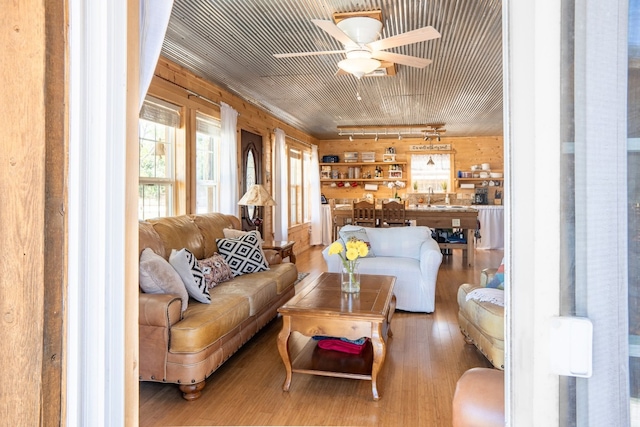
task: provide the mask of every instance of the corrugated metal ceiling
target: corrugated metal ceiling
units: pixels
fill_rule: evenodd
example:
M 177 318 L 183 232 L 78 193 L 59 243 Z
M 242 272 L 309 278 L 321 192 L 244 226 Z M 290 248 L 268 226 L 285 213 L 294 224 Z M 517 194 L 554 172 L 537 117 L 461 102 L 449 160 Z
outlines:
M 175 0 L 162 52 L 165 57 L 269 111 L 278 118 L 320 139 L 331 139 L 337 137 L 337 126 L 398 125 L 446 123 L 447 136 L 486 136 L 503 135 L 501 1 L 497 0 L 399 0 L 365 1 L 331 0 L 274 0 L 266 1 L 210 0 Z M 382 38 L 430 25 L 441 33 L 441 38 L 394 48 L 388 51 L 434 60 L 424 70 L 396 64 L 397 75 L 389 77 L 366 77 L 360 80 L 351 75 L 336 76 L 337 64 L 345 55 L 341 54 L 277 59 L 271 54 L 342 49 L 342 44 L 311 23 L 312 18 L 331 20 L 334 13 L 376 10 L 382 10 L 383 25 Z

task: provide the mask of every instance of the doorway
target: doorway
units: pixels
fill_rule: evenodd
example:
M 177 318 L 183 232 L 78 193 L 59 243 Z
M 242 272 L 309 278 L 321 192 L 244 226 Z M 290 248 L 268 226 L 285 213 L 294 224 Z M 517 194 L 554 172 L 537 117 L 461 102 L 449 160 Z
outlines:
M 262 183 L 262 136 L 250 132 L 245 130 L 241 130 L 241 152 L 242 158 L 240 174 L 242 194 L 245 194 L 252 185 Z M 242 229 L 246 231 L 251 230 L 258 230 L 263 236 L 263 226 L 262 221 L 264 217 L 264 208 L 256 206 L 242 206 L 241 211 Z

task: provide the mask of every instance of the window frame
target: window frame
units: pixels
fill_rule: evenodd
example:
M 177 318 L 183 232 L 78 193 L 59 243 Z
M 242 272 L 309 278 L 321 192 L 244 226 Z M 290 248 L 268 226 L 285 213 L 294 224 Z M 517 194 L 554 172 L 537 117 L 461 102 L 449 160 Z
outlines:
M 287 163 L 289 202 L 289 211 L 288 220 L 289 228 L 303 225 L 311 221 L 310 193 L 311 194 L 309 175 L 311 173 L 311 148 L 299 143 L 289 142 L 287 145 Z M 294 180 L 294 174 L 296 172 L 292 166 L 292 161 L 294 153 L 297 153 L 300 164 L 299 182 Z M 293 187 L 300 187 L 295 189 L 295 192 Z
M 215 212 L 219 210 L 220 200 L 220 161 L 221 139 L 220 129 L 221 127 L 220 118 L 210 115 L 196 109 L 194 116 L 193 147 L 194 145 L 193 180 L 194 184 L 193 197 L 194 201 L 193 212 L 198 213 Z M 212 150 L 207 150 L 213 153 L 212 166 L 214 178 L 209 180 L 200 179 L 198 175 L 198 164 L 199 166 L 198 156 L 200 152 L 198 141 L 199 141 L 198 120 L 207 122 L 218 129 L 218 134 L 211 136 L 213 145 Z M 212 196 L 213 200 L 208 200 L 205 212 L 200 212 L 198 202 L 198 190 L 202 188 L 211 189 Z
M 138 171 L 138 218 L 142 220 L 153 217 L 174 215 L 176 210 L 176 190 L 178 182 L 178 175 L 176 171 L 177 153 L 183 131 L 182 118 L 183 114 L 182 107 L 176 104 L 167 102 L 152 96 L 147 96 L 138 121 L 138 148 L 139 152 Z M 155 151 L 159 144 L 163 144 L 165 152 L 165 163 L 164 167 L 166 176 L 142 176 L 141 163 L 143 157 L 140 153 L 144 142 L 156 144 L 153 156 L 157 158 Z M 147 213 L 144 204 L 143 190 L 145 186 L 155 186 L 159 189 L 164 188 L 165 193 L 164 214 L 159 204 L 156 213 Z M 159 139 L 157 133 L 152 140 L 141 133 L 143 121 L 153 124 L 167 127 L 172 132 L 165 132 L 165 135 L 171 135 L 163 141 Z M 157 120 L 153 120 L 154 112 L 144 111 L 145 106 L 155 111 Z

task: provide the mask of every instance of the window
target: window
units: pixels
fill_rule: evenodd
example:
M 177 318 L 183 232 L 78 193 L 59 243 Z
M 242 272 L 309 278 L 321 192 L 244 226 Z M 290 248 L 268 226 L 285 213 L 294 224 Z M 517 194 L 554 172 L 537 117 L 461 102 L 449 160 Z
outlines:
M 149 97 L 145 100 L 140 114 L 139 127 L 139 219 L 173 215 L 173 195 L 175 184 L 175 170 L 174 165 L 175 153 L 176 131 L 180 124 L 179 107 L 154 98 Z
M 310 221 L 311 213 L 310 201 L 309 198 L 311 191 L 309 175 L 311 167 L 311 153 L 309 149 L 298 146 L 288 148 L 289 172 L 289 190 L 290 188 L 289 201 L 290 207 L 289 216 L 290 226 L 298 225 Z
M 431 191 L 435 193 L 442 193 L 450 191 L 451 169 L 451 154 L 413 154 L 411 157 L 411 177 L 412 181 L 411 185 L 417 184 L 417 191 L 424 193 Z M 434 163 L 430 165 L 430 159 Z
M 303 196 L 303 190 L 302 185 L 303 179 L 303 173 L 302 152 L 297 149 L 289 149 L 289 184 L 290 192 L 289 199 L 290 209 L 289 216 L 291 225 L 301 224 L 303 221 L 303 204 L 302 200 Z
M 196 120 L 196 213 L 217 212 L 219 205 L 219 179 L 220 121 L 197 113 Z

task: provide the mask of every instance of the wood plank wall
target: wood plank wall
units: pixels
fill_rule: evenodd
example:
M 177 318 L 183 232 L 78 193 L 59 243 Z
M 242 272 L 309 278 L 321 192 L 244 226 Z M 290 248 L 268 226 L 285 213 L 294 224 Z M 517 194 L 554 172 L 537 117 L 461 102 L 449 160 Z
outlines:
M 346 136 L 339 139 L 320 141 L 319 146 L 319 156 L 321 161 L 323 155 L 338 155 L 342 163 L 345 151 L 362 152 L 376 152 L 376 161 L 381 161 L 386 147 L 394 147 L 396 151 L 396 161 L 407 163 L 403 171 L 403 177 L 406 181 L 406 188 L 397 190 L 400 195 L 412 193 L 412 183 L 410 173 L 410 160 L 411 154 L 428 154 L 430 151 L 409 152 L 409 145 L 424 145 L 425 143 L 422 138 L 382 139 L 376 142 L 373 138 L 367 139 L 361 139 L 357 138 L 351 143 Z M 481 137 L 451 137 L 443 136 L 440 142 L 434 144 L 451 144 L 454 155 L 454 161 L 453 170 L 455 175 L 458 170 L 469 171 L 472 165 L 484 163 L 490 163 L 492 170 L 502 171 L 504 162 L 502 136 Z M 328 198 L 345 199 L 362 198 L 365 191 L 361 185 L 355 188 L 332 187 L 327 183 L 322 183 L 322 193 Z M 379 186 L 379 190 L 374 193 L 375 198 L 388 198 L 393 196 L 392 190 L 384 186 Z M 449 193 L 469 194 L 469 191 L 461 191 L 455 187 L 449 189 Z M 387 168 L 383 166 L 385 173 Z
M 58 250 L 58 238 L 48 239 L 50 234 L 45 222 L 53 205 L 46 203 L 47 180 L 46 171 L 48 150 L 47 139 L 47 91 L 53 89 L 46 85 L 47 67 L 52 64 L 47 61 L 46 14 L 45 2 L 37 0 L 24 0 L 17 4 L 4 6 L 0 19 L 0 58 L 0 79 L 2 86 L 3 143 L 0 152 L 0 222 L 2 226 L 0 245 L 4 250 L 0 266 L 0 340 L 4 348 L 0 355 L 0 369 L 4 383 L 0 395 L 0 418 L 2 425 L 42 425 L 41 415 L 53 415 L 52 424 L 60 424 L 59 412 L 60 390 L 59 369 L 45 361 L 45 317 L 45 285 L 50 283 L 44 278 L 48 267 L 44 249 Z M 47 409 L 50 399 L 58 402 L 55 412 Z M 51 392 L 44 389 L 44 381 L 51 382 Z M 58 229 L 60 223 L 54 222 L 53 227 Z M 56 118 L 51 117 L 50 123 L 57 122 Z M 57 138 L 59 128 L 52 137 Z M 61 284 L 51 283 L 54 288 Z M 55 298 L 48 303 L 56 304 Z M 57 272 L 53 280 L 59 279 Z M 57 83 L 63 83 L 58 76 Z
M 284 130 L 287 136 L 312 144 L 318 143 L 311 136 L 277 119 L 263 110 L 219 87 L 195 75 L 189 71 L 161 56 L 148 94 L 175 104 L 186 106 L 193 111 L 199 110 L 218 118 L 220 108 L 189 93 L 187 89 L 217 103 L 223 102 L 231 106 L 239 113 L 237 125 L 238 151 L 240 153 L 240 133 L 242 129 L 263 136 L 263 171 L 262 182 L 269 191 L 273 194 L 272 169 L 272 156 L 273 134 L 276 127 Z M 298 253 L 309 247 L 309 225 L 292 227 L 289 231 L 289 240 L 296 240 L 296 245 L 293 250 Z M 263 228 L 266 239 L 272 239 L 273 221 L 271 210 L 266 210 Z M 195 209 L 195 199 L 191 196 L 190 200 L 182 213 L 192 213 Z M 195 182 L 186 182 L 186 195 L 193 194 Z M 243 194 L 238 194 L 236 198 L 240 199 Z

